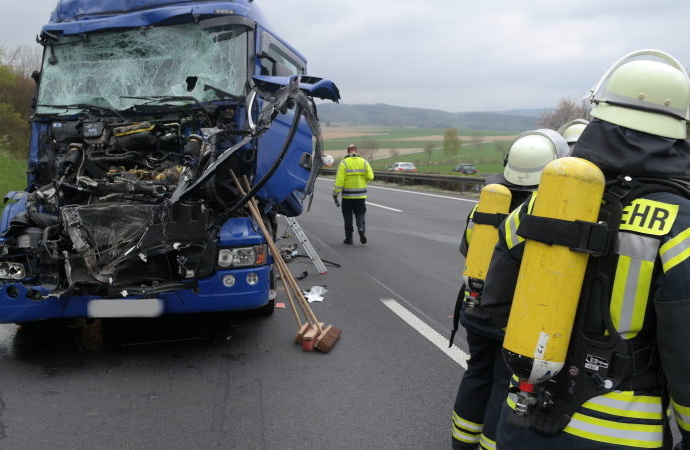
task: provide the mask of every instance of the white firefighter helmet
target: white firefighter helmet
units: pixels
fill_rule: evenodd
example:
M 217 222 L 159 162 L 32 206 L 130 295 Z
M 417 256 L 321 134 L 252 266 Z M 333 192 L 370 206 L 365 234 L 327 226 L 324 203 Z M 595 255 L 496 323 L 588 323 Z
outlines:
M 334 163 L 334 158 L 332 155 L 328 154 L 326 154 L 323 158 L 323 160 L 324 166 L 329 167 L 331 167 Z
M 651 134 L 676 139 L 686 139 L 686 123 L 689 119 L 690 95 L 690 81 L 684 67 L 672 56 L 657 50 L 639 50 L 625 56 L 612 65 L 592 91 L 590 99 L 595 105 L 591 112 L 592 116 L 608 122 Z
M 582 133 L 589 122 L 584 119 L 575 119 L 570 121 L 563 124 L 557 131 L 557 132 L 563 136 L 568 144 L 572 144 L 576 143 Z
M 506 161 L 503 176 L 509 183 L 519 186 L 535 186 L 539 184 L 543 168 L 553 160 L 567 155 L 570 149 L 564 137 L 555 131 L 548 129 L 539 129 L 522 133 L 518 135 L 511 145 Z

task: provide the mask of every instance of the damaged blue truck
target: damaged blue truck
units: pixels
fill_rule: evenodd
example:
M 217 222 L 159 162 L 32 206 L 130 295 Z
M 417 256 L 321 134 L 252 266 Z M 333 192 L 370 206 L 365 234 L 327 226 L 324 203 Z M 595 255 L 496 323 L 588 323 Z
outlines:
M 322 161 L 322 143 L 314 98 L 339 101 L 339 91 L 331 81 L 307 75 L 305 57 L 272 32 L 255 1 L 87 0 L 61 0 L 37 38 L 45 50 L 40 70 L 34 74 L 37 85 L 31 131 L 26 190 L 7 193 L 0 225 L 0 323 L 22 323 L 61 318 L 153 317 L 170 314 L 247 310 L 270 314 L 274 309 L 275 281 L 271 258 L 263 235 L 246 208 L 249 198 L 256 197 L 269 230 L 276 230 L 276 215 L 297 216 L 307 208 Z M 246 182 L 250 189 L 243 196 L 235 181 Z

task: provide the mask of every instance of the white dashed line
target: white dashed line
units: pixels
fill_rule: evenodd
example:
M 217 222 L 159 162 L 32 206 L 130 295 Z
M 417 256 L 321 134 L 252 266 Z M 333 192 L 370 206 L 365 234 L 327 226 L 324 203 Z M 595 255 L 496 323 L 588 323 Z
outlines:
M 369 185 L 368 189 L 388 190 L 402 192 L 410 194 L 426 196 L 434 197 L 453 200 L 465 202 L 477 203 L 479 201 L 476 199 L 469 199 L 457 197 L 443 195 L 431 193 L 422 192 L 405 190 L 401 189 L 384 187 L 378 186 Z
M 467 360 L 469 356 L 457 346 L 448 347 L 448 338 L 443 336 L 424 322 L 411 312 L 396 301 L 392 299 L 380 299 L 385 305 L 428 340 L 436 346 L 454 361 L 460 365 L 463 369 L 467 370 Z

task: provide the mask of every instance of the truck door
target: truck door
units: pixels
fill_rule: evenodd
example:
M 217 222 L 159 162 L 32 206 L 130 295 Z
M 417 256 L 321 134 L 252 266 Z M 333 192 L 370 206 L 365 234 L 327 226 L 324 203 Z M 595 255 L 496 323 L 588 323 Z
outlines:
M 287 216 L 296 216 L 302 212 L 302 200 L 307 190 L 312 188 L 308 184 L 312 168 L 312 134 L 304 118 L 301 118 L 297 131 L 282 161 L 269 180 L 257 193 L 259 197 L 275 205 L 278 211 Z M 258 38 L 258 61 L 256 65 L 257 75 L 281 76 L 302 75 L 306 73 L 306 61 L 282 42 L 265 30 L 260 30 Z M 285 114 L 279 114 L 273 122 L 269 130 L 258 138 L 255 180 L 260 180 L 272 168 L 282 149 L 294 118 L 294 110 L 290 110 Z

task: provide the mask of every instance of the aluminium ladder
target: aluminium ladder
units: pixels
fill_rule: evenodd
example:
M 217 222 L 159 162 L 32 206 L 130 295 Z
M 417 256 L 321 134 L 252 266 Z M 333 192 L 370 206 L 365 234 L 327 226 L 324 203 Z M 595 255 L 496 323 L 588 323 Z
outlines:
M 309 257 L 321 274 L 325 274 L 328 270 L 306 236 L 301 227 L 298 223 L 294 217 L 285 217 L 285 218 L 292 229 L 299 242 L 307 253 Z

